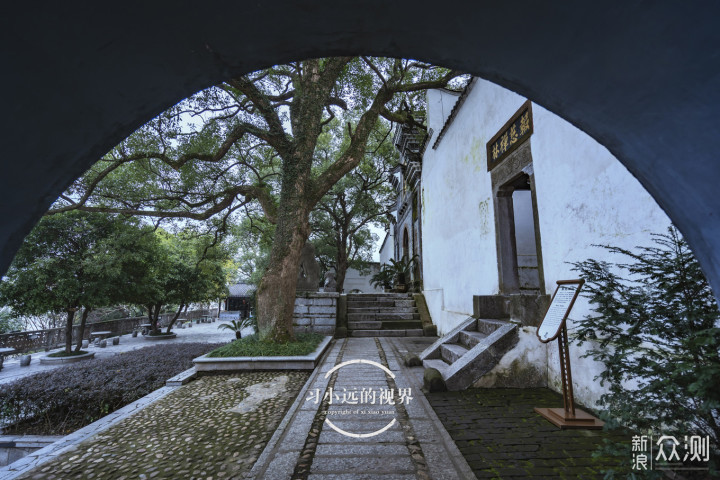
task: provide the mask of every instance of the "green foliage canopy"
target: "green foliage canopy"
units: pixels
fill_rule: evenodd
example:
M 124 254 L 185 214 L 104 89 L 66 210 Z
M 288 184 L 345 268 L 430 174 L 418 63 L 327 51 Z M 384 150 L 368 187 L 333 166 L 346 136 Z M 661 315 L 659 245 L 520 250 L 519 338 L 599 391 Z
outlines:
M 67 314 L 66 325 L 66 352 L 70 354 L 72 338 L 72 324 L 76 312 L 83 307 L 82 326 L 92 309 L 125 301 L 138 287 L 138 281 L 144 273 L 148 259 L 139 254 L 143 249 L 137 247 L 146 243 L 152 236 L 152 229 L 141 227 L 137 220 L 94 213 L 74 211 L 43 218 L 25 239 L 0 286 L 0 302 L 10 307 L 14 315 L 36 315 L 50 312 Z
M 389 214 L 395 199 L 396 194 L 389 181 L 390 172 L 397 164 L 397 152 L 391 142 L 392 129 L 389 123 L 381 121 L 381 125 L 369 139 L 366 155 L 358 166 L 338 181 L 318 203 L 311 215 L 312 234 L 311 239 L 324 270 L 334 269 L 336 273 L 337 291 L 342 291 L 346 270 L 351 267 L 364 272 L 372 260 L 372 252 L 378 237 L 369 230 L 371 225 L 380 228 L 387 227 L 389 223 Z M 330 138 L 342 138 L 341 134 L 336 133 L 333 137 L 329 133 L 320 137 L 317 152 L 324 159 L 323 163 L 331 163 L 341 150 L 331 145 Z M 338 123 L 334 128 L 342 128 Z

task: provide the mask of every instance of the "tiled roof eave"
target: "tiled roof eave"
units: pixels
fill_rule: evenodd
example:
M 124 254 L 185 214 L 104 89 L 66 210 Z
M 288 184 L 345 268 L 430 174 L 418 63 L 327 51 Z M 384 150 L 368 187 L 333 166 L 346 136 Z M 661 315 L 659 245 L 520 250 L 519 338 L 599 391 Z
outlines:
M 447 130 L 452 123 L 457 114 L 468 95 L 477 81 L 477 77 L 472 77 L 466 86 L 462 93 L 458 98 L 443 126 L 439 133 L 437 138 L 433 144 L 432 149 L 436 149 Z

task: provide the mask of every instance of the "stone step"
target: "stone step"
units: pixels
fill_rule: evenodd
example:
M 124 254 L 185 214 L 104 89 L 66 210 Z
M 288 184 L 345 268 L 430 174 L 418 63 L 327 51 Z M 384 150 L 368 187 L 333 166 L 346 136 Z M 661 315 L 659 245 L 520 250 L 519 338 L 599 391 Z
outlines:
M 440 349 L 441 357 L 443 360 L 450 364 L 454 363 L 456 361 L 466 353 L 469 352 L 467 348 L 461 345 L 453 343 L 449 343 L 447 344 L 443 344 Z
M 465 346 L 469 349 L 477 345 L 482 339 L 487 338 L 487 334 L 481 332 L 473 331 L 464 331 L 459 333 L 459 343 Z
M 498 328 L 499 324 L 497 320 L 493 319 L 478 319 L 475 327 L 477 331 L 486 335 L 490 335 Z
M 422 329 L 422 322 L 419 320 L 387 320 L 381 322 L 383 329 Z
M 366 294 L 347 294 L 348 301 L 355 299 L 387 299 L 391 298 L 396 299 L 408 298 L 412 298 L 412 294 L 406 293 L 370 293 Z
M 415 307 L 363 307 L 361 308 L 348 306 L 347 313 L 418 313 L 418 309 Z
M 348 314 L 348 321 L 389 321 L 408 320 L 406 321 L 415 320 L 420 320 L 420 316 L 419 313 L 411 314 L 412 313 L 392 314 L 387 313 L 377 314 L 359 314 L 356 313 L 352 314 Z
M 434 368 L 438 370 L 443 378 L 443 379 L 447 379 L 447 373 L 450 367 L 450 365 L 441 359 L 429 359 L 423 361 L 423 368 Z
M 352 322 L 348 321 L 348 330 L 363 330 L 367 329 L 372 330 L 378 330 L 383 328 L 382 322 L 378 321 L 366 321 Z
M 397 330 L 349 330 L 348 334 L 353 337 L 392 337 L 415 336 L 423 336 L 423 332 L 422 329 L 399 329 Z
M 380 299 L 376 300 L 360 299 L 348 299 L 348 308 L 376 308 L 405 307 L 411 307 L 409 308 L 417 307 L 415 301 L 411 299 Z
M 396 307 L 411 307 L 416 308 L 416 305 L 415 300 L 395 300 L 394 305 Z
M 465 321 L 461 322 L 421 353 L 420 358 L 427 367 L 429 363 L 437 368 L 438 362 L 453 362 L 444 372 L 443 377 L 449 391 L 456 391 L 466 389 L 494 367 L 498 363 L 505 353 L 518 343 L 518 326 L 513 323 L 501 320 L 491 319 L 483 319 L 479 320 L 474 317 L 468 317 Z M 476 327 L 487 337 L 470 349 L 461 344 L 457 343 L 463 337 L 467 343 L 480 339 Z
M 387 308 L 391 308 L 395 307 L 395 300 L 377 300 L 375 301 L 348 301 L 348 309 L 368 309 Z

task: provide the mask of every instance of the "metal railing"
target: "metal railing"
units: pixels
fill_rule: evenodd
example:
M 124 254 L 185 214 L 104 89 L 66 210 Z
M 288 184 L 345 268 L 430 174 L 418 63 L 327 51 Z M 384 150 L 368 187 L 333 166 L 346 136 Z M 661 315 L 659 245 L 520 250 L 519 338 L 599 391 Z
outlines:
M 17 354 L 31 351 L 52 349 L 65 344 L 65 327 L 0 334 L 0 347 L 13 348 Z M 95 322 L 87 324 L 82 334 L 82 339 L 89 339 L 90 333 L 94 331 L 112 331 L 114 336 L 130 333 L 141 324 L 148 322 L 148 316 L 140 316 Z M 217 309 L 203 309 L 190 311 L 180 315 L 181 318 L 192 319 L 199 318 L 204 315 L 213 315 L 217 314 Z M 175 314 L 170 312 L 159 316 L 159 323 L 160 327 L 166 327 Z M 80 333 L 80 325 L 73 325 L 73 344 L 77 343 Z

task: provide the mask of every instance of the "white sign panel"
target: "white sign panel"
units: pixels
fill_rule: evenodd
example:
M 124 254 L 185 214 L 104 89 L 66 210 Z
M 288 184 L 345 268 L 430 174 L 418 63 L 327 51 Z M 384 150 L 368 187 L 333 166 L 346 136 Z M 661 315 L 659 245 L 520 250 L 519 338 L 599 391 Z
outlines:
M 544 342 L 548 342 L 556 337 L 570 309 L 579 289 L 582 283 L 571 283 L 569 284 L 559 284 L 550 306 L 538 330 L 537 334 L 540 340 Z

